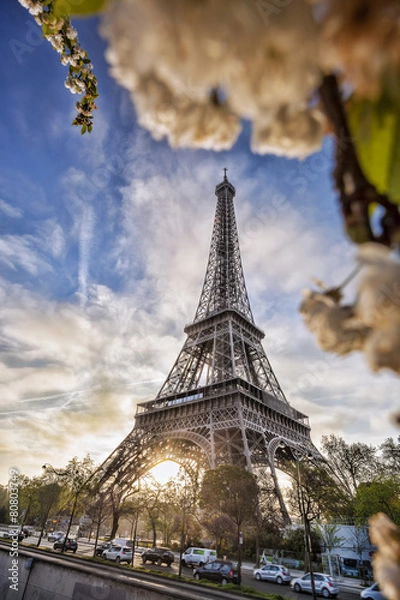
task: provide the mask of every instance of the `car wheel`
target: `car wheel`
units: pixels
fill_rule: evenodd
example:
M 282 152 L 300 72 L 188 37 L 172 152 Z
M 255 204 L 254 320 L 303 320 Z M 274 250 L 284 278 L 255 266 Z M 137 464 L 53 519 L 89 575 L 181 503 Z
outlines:
M 294 586 L 294 591 L 298 593 L 301 593 L 302 591 L 301 587 L 297 582 Z
M 142 557 L 142 561 L 144 565 L 145 564 L 147 559 L 144 557 Z
M 226 585 L 228 582 L 226 578 L 222 578 L 221 583 L 222 585 Z
M 184 559 L 181 560 L 181 565 L 182 567 L 186 567 L 186 563 Z
M 258 573 L 256 573 L 255 578 L 257 581 L 261 581 L 261 575 Z
M 330 598 L 330 593 L 328 589 L 327 588 L 323 588 L 322 593 L 323 597 L 326 598 Z
M 76 553 L 77 549 L 75 549 L 74 548 L 73 553 Z
M 119 564 L 120 562 L 120 558 L 118 555 L 116 558 L 116 563 Z
M 160 566 L 161 566 L 162 562 L 161 558 L 158 558 L 157 561 L 157 565 Z
M 277 581 L 278 584 L 281 585 L 283 584 L 283 581 L 281 577 L 279 576 L 278 576 L 276 581 Z
M 197 581 L 200 580 L 200 576 L 199 573 L 196 572 L 194 575 L 194 577 Z
M 199 566 L 201 569 L 204 565 L 204 563 L 203 562 L 199 562 Z

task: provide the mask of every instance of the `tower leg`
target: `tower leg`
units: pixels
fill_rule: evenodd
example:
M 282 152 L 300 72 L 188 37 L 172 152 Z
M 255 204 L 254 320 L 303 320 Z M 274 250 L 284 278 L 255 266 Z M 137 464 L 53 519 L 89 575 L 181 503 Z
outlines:
M 275 468 L 273 461 L 270 462 L 271 473 L 274 482 L 275 490 L 276 495 L 278 499 L 282 515 L 285 525 L 291 525 L 291 519 L 287 510 L 283 497 L 279 484 Z
M 292 521 L 287 510 L 280 487 L 275 467 L 275 452 L 279 444 L 279 440 L 275 438 L 268 444 L 267 440 L 264 438 L 265 444 L 272 477 L 274 482 L 275 491 L 279 504 L 281 512 L 285 525 L 290 525 Z
M 246 435 L 246 431 L 243 417 L 242 408 L 240 405 L 239 410 L 239 420 L 242 437 L 244 451 L 246 462 L 246 466 L 250 473 L 254 472 L 253 471 L 251 459 L 251 454 L 249 449 L 248 440 Z

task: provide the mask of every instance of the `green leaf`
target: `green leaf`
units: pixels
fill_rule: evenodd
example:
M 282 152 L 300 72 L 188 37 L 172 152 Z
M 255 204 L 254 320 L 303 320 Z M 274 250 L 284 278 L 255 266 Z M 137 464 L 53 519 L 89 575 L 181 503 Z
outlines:
M 54 0 L 53 12 L 58 16 L 89 16 L 97 14 L 105 8 L 108 0 L 68 0 L 68 3 L 64 0 Z
M 44 24 L 42 26 L 42 32 L 43 36 L 50 35 L 54 34 L 54 29 L 48 26 L 50 25 Z
M 398 104 L 382 98 L 377 101 L 363 100 L 352 101 L 348 111 L 348 119 L 356 150 L 361 166 L 366 176 L 379 192 L 387 194 L 395 203 L 400 204 L 400 171 L 398 167 L 400 160 L 400 109 Z

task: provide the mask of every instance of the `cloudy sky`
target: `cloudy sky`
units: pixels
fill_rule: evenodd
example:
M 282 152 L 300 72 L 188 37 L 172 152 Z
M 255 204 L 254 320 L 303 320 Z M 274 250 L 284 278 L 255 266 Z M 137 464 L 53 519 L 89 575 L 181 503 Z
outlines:
M 348 440 L 377 444 L 399 432 L 389 422 L 398 397 L 398 379 L 388 373 L 370 374 L 361 355 L 338 359 L 319 350 L 297 314 L 302 292 L 315 276 L 330 285 L 339 284 L 353 268 L 355 249 L 344 238 L 331 179 L 332 147 L 328 139 L 321 152 L 302 162 L 252 154 L 249 148 L 250 133 L 247 124 L 234 148 L 228 152 L 172 150 L 166 142 L 156 142 L 138 125 L 129 96 L 109 75 L 104 55 L 105 47 L 95 19 L 76 22 L 82 46 L 88 50 L 98 77 L 100 95 L 93 134 L 83 136 L 71 126 L 76 98 L 63 87 L 67 71 L 49 44 L 41 39 L 38 26 L 16 0 L 3 0 L 0 9 L 1 78 L 0 265 L 0 413 L 1 483 L 6 483 L 10 466 L 28 475 L 39 474 L 44 461 L 63 468 L 70 458 L 88 453 L 100 463 L 133 428 L 136 403 L 155 397 L 186 338 L 182 327 L 194 318 L 206 267 L 215 205 L 214 186 L 221 181 L 225 165 L 238 193 L 235 202 L 246 282 L 256 323 L 266 332 L 264 347 L 290 403 L 310 417 L 312 437 L 317 447 L 323 434 L 335 433 Z

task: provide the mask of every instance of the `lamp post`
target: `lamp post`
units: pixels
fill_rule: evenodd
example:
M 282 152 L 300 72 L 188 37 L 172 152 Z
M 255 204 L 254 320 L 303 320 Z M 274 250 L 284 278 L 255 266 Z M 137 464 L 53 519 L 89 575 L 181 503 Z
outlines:
M 309 521 L 307 517 L 305 509 L 300 467 L 299 464 L 303 459 L 308 457 L 293 449 L 291 449 L 292 455 L 296 461 L 299 492 L 300 507 L 304 528 L 304 537 L 305 549 L 309 564 L 309 568 L 312 594 L 313 600 L 317 600 L 312 562 L 312 551 L 310 531 Z

